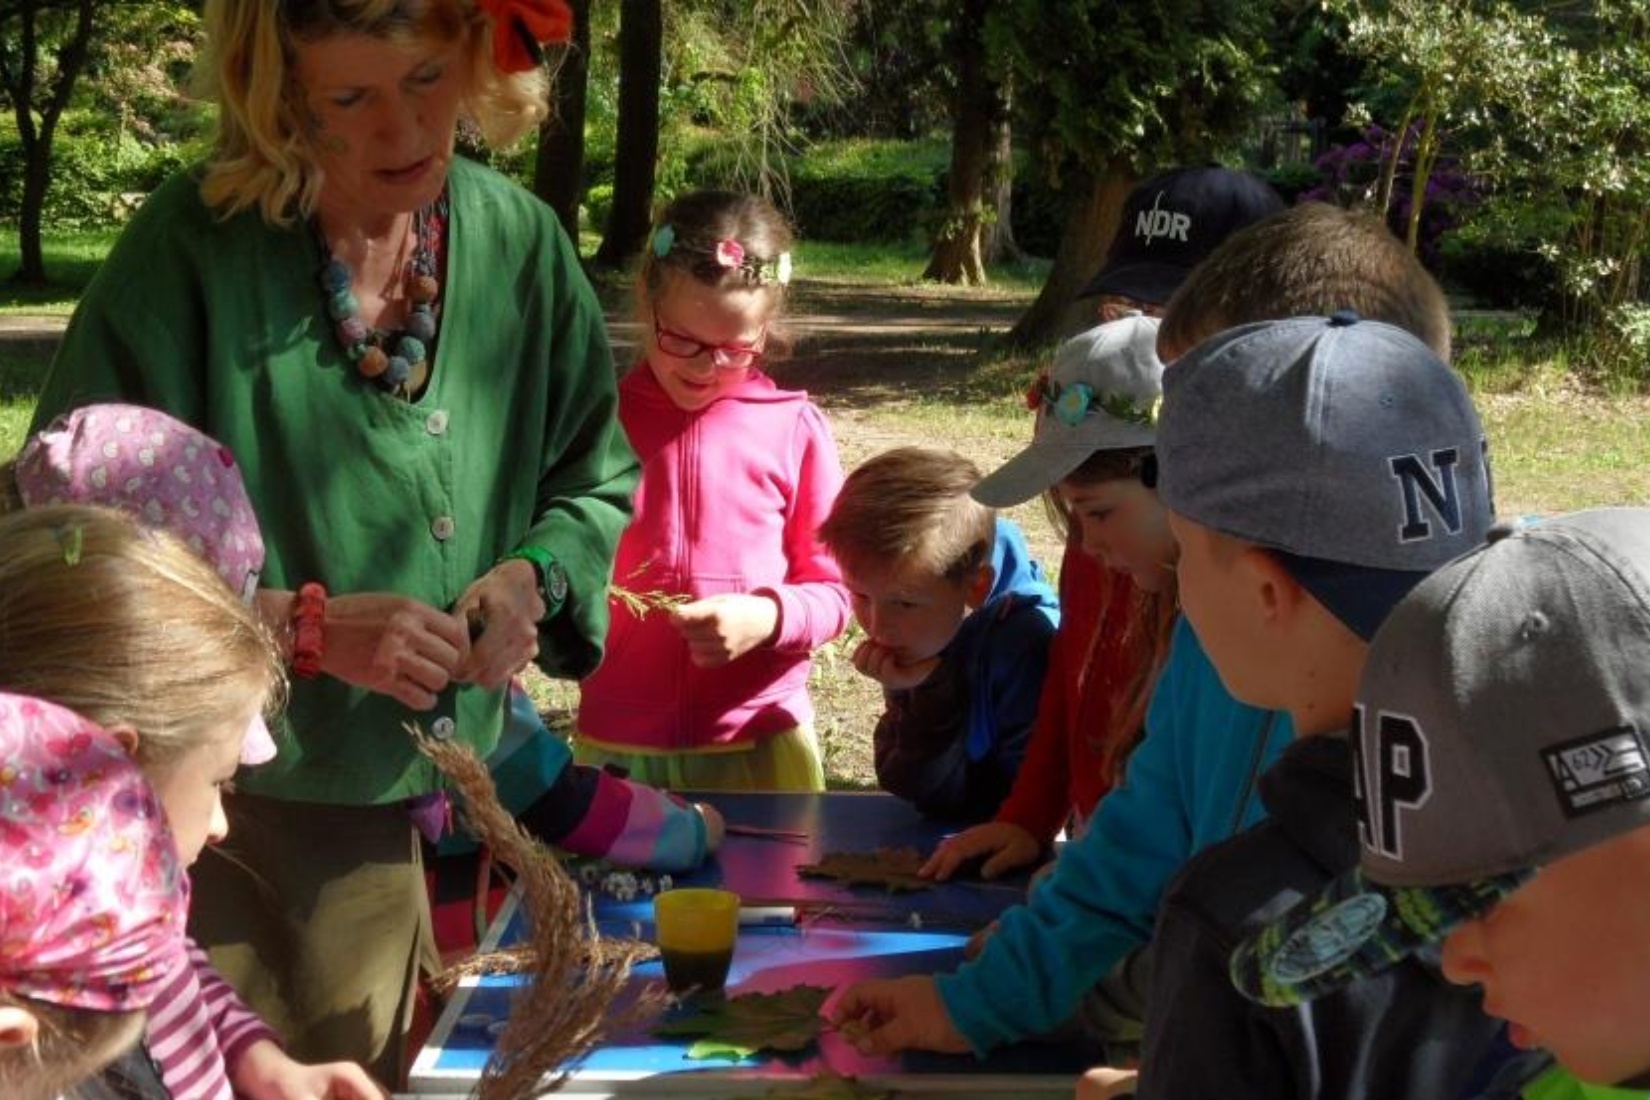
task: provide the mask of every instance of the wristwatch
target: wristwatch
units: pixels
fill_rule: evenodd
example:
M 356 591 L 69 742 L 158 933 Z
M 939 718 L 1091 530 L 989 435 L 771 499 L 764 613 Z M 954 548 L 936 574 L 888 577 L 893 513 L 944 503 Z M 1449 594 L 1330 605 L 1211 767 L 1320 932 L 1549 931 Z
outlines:
M 529 562 L 534 569 L 541 598 L 545 606 L 545 612 L 540 621 L 546 621 L 554 616 L 565 602 L 568 594 L 569 586 L 565 569 L 550 551 L 534 546 L 523 546 L 507 554 L 502 560 L 520 559 Z

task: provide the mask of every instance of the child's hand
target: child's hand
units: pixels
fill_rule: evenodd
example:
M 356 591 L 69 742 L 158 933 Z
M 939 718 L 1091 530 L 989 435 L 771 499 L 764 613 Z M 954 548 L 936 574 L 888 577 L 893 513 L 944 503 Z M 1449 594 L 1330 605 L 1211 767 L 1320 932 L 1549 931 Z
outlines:
M 693 803 L 694 807 L 699 813 L 706 827 L 706 854 L 713 853 L 719 849 L 725 836 L 725 825 L 723 817 L 713 806 L 703 803 Z
M 1074 1100 L 1120 1100 L 1134 1095 L 1138 1079 L 1138 1071 L 1116 1069 L 1109 1067 L 1096 1067 L 1085 1072 L 1078 1082 Z
M 993 821 L 974 826 L 942 842 L 919 871 L 920 876 L 946 881 L 964 864 L 977 859 L 985 859 L 979 870 L 980 877 L 987 880 L 1035 861 L 1041 851 L 1041 846 L 1029 832 L 1019 825 L 1007 822 Z
M 726 594 L 709 597 L 677 606 L 671 610 L 672 621 L 688 645 L 691 659 L 696 666 L 703 668 L 720 667 L 769 642 L 777 629 L 779 610 L 775 600 L 767 596 L 744 594 Z
M 922 684 L 941 663 L 937 656 L 907 665 L 899 663 L 894 650 L 877 642 L 866 640 L 856 648 L 851 659 L 856 670 L 881 684 L 885 688 L 891 690 L 908 690 Z
M 307 1065 L 294 1060 L 270 1040 L 261 1040 L 248 1047 L 235 1064 L 231 1080 L 237 1095 L 256 1100 L 387 1100 L 389 1093 L 373 1081 L 361 1066 L 347 1062 Z
M 909 976 L 901 978 L 863 982 L 850 987 L 835 1006 L 831 1020 L 839 1030 L 847 1030 L 856 1049 L 865 1054 L 889 1054 L 912 1048 L 948 1053 L 967 1053 L 972 1048 L 952 1023 L 932 976 Z

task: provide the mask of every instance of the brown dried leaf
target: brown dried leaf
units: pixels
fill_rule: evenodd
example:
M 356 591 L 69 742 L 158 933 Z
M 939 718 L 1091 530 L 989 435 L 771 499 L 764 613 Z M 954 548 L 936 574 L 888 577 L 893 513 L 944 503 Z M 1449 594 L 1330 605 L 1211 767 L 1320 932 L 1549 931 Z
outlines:
M 916 848 L 880 848 L 873 852 L 828 852 L 818 863 L 797 865 L 796 871 L 804 877 L 831 878 L 845 885 L 875 885 L 883 887 L 890 893 L 933 889 L 934 882 L 917 874 L 925 861 L 923 855 Z

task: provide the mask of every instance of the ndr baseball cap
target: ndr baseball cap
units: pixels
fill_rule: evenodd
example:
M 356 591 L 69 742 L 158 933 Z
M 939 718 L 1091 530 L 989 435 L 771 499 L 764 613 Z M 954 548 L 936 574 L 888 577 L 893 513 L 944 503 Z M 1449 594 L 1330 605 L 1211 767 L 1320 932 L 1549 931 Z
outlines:
M 1258 933 L 1233 954 L 1232 979 L 1247 996 L 1271 1005 L 1292 1005 L 1379 971 L 1491 909 L 1544 865 L 1650 823 L 1650 509 L 1603 509 L 1543 520 L 1517 530 L 1498 529 L 1486 546 L 1435 573 L 1398 606 L 1373 641 L 1360 687 L 1354 742 L 1362 851 L 1361 866 Z
M 1130 192 L 1103 266 L 1079 297 L 1112 294 L 1154 305 L 1165 304 L 1192 269 L 1235 232 L 1284 209 L 1282 198 L 1266 183 L 1253 175 L 1216 166 L 1173 169 L 1148 179 Z

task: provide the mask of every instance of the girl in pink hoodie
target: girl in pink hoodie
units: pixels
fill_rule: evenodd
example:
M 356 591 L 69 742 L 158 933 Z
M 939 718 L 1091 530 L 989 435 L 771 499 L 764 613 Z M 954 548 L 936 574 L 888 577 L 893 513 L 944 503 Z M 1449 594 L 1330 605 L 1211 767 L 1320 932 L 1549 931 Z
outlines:
M 583 684 L 575 756 L 581 762 L 620 765 L 647 782 L 674 788 L 823 790 L 823 769 L 806 688 L 811 650 L 841 633 L 848 620 L 848 601 L 836 564 L 814 537 L 843 480 L 839 458 L 824 414 L 801 392 L 782 390 L 762 371 L 791 274 L 791 231 L 773 205 L 755 196 L 703 190 L 679 197 L 665 210 L 651 238 L 636 292 L 645 355 L 620 384 L 620 418 L 643 465 L 633 521 L 619 542 L 614 584 L 645 598 L 614 601 L 605 661 Z

